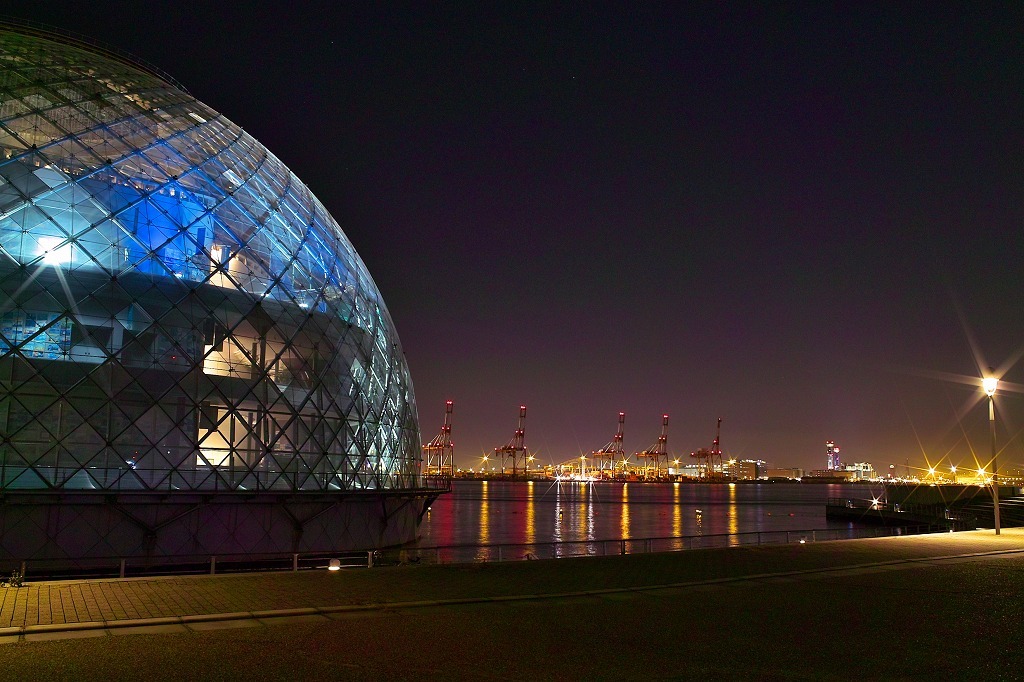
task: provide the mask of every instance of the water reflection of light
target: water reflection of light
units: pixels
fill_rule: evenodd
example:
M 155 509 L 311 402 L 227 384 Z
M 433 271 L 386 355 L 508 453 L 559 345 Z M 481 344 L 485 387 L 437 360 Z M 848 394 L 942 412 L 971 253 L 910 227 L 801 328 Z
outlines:
M 628 482 L 622 485 L 621 494 L 622 494 L 621 515 L 621 521 L 620 525 L 621 537 L 626 538 L 630 537 L 630 520 L 628 492 Z
M 535 521 L 534 498 L 534 483 L 531 479 L 527 484 L 527 491 L 525 540 L 526 543 L 533 543 L 535 540 Z
M 478 544 L 484 544 L 488 543 L 490 539 L 489 526 L 489 492 L 488 481 L 482 481 L 481 496 L 481 502 L 479 515 L 480 523 L 480 530 Z
M 575 539 L 593 539 L 594 524 L 596 511 L 595 506 L 596 492 L 594 484 L 589 482 L 580 482 L 573 485 L 577 503 L 572 506 L 576 517 L 576 524 Z
M 562 483 L 558 481 L 555 491 L 555 516 L 552 540 L 559 543 L 562 539 L 562 531 L 563 509 L 561 502 L 562 492 Z
M 738 525 L 738 507 L 736 499 L 736 483 L 729 483 L 728 487 L 729 493 L 728 518 L 728 533 L 731 535 L 730 540 L 730 544 L 738 544 L 739 538 L 735 536 L 739 532 Z
M 672 531 L 672 535 L 678 537 L 683 535 L 682 522 L 682 509 L 680 503 L 680 483 L 675 481 L 673 493 L 673 508 Z

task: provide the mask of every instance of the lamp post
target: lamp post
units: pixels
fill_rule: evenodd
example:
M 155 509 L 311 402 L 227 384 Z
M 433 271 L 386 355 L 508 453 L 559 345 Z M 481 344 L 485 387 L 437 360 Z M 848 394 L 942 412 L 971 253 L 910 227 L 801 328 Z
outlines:
M 992 376 L 983 378 L 983 387 L 988 397 L 989 407 L 989 422 L 991 453 L 991 458 L 993 469 L 992 479 L 993 487 L 994 521 L 995 534 L 1000 535 L 999 485 L 998 480 L 998 469 L 996 447 L 996 433 L 994 403 L 994 395 L 998 386 L 998 380 Z

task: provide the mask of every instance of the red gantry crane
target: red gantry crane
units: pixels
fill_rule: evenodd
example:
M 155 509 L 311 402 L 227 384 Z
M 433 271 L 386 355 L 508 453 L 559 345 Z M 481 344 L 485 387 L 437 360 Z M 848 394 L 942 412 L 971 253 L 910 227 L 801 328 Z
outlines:
M 454 473 L 454 444 L 451 438 L 451 419 L 453 411 L 453 400 L 447 400 L 443 424 L 440 433 L 422 447 L 423 458 L 426 463 L 424 474 L 432 476 L 452 477 Z
M 720 437 L 722 418 L 718 418 L 716 436 L 711 450 L 704 448 L 691 453 L 691 457 L 696 458 L 701 477 L 710 480 L 721 476 L 722 460 L 721 456 Z
M 602 448 L 591 453 L 595 463 L 602 474 L 606 471 L 612 472 L 621 461 L 623 467 L 625 467 L 626 458 L 623 446 L 625 412 L 619 412 L 618 417 L 618 427 L 617 432 L 611 441 Z
M 645 478 L 652 478 L 657 479 L 661 477 L 661 461 L 663 457 L 667 465 L 668 458 L 667 443 L 667 430 L 669 419 L 669 415 L 663 415 L 662 426 L 662 431 L 656 443 L 647 449 L 641 452 L 635 453 L 635 457 L 647 459 L 648 463 L 644 468 L 644 472 Z
M 517 473 L 517 462 L 521 456 L 524 476 L 527 472 L 527 454 L 524 442 L 525 440 L 525 429 L 526 407 L 521 404 L 519 417 L 518 426 L 512 439 L 504 446 L 495 448 L 495 457 L 500 458 L 501 464 L 501 470 L 504 474 L 506 457 L 512 459 L 512 474 L 514 478 Z

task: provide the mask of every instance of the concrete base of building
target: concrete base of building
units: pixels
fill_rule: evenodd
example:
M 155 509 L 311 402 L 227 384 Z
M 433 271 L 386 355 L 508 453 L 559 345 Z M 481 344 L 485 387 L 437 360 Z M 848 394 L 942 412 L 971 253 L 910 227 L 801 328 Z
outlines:
M 424 511 L 439 493 L 429 490 L 320 493 L 239 492 L 217 493 L 136 492 L 132 493 L 18 491 L 0 495 L 0 561 L 3 565 L 25 561 L 75 568 L 125 559 L 137 564 L 172 564 L 208 560 L 212 556 L 241 560 L 304 553 L 368 550 L 413 542 Z

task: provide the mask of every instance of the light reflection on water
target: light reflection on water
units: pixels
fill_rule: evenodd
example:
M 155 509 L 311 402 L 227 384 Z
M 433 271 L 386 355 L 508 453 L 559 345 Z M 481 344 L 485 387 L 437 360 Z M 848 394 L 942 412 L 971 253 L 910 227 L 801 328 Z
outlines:
M 728 514 L 728 533 L 735 534 L 739 532 L 738 507 L 736 500 L 737 492 L 735 482 L 728 484 L 729 497 Z M 737 544 L 740 540 L 734 539 L 729 544 Z
M 673 518 L 672 527 L 672 536 L 682 536 L 682 517 L 683 509 L 680 503 L 680 483 L 673 483 L 673 499 L 672 514 Z
M 620 533 L 620 537 L 625 538 L 631 537 L 630 533 L 629 500 L 629 484 L 628 482 L 621 485 L 621 510 Z
M 437 499 L 420 527 L 420 546 L 464 544 L 503 544 L 629 538 L 639 538 L 852 527 L 849 522 L 829 522 L 824 518 L 827 498 L 867 498 L 879 493 L 878 486 L 839 484 L 709 484 L 667 483 L 454 481 L 452 493 Z
M 529 543 L 533 543 L 535 539 L 536 528 L 535 527 L 536 520 L 535 515 L 534 481 L 527 482 L 527 497 L 524 540 Z
M 490 531 L 491 523 L 490 518 L 489 485 L 490 481 L 481 481 L 480 494 L 479 517 L 479 525 L 478 544 L 488 544 L 490 541 Z M 432 515 L 438 502 L 435 502 L 431 509 Z

